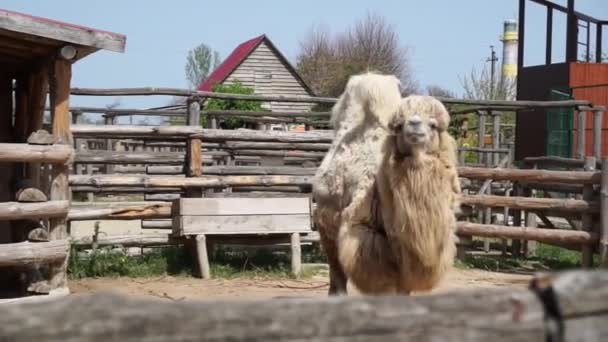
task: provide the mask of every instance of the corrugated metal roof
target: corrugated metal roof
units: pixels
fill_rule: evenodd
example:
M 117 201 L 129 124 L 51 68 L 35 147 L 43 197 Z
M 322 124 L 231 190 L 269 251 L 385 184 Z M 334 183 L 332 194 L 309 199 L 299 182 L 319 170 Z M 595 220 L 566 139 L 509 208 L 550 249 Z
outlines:
M 270 48 L 284 64 L 294 76 L 303 86 L 310 95 L 311 96 L 315 96 L 311 89 L 300 76 L 295 69 L 270 40 L 265 34 L 261 35 L 246 41 L 237 46 L 227 58 L 210 74 L 206 80 L 201 83 L 197 89 L 200 91 L 212 91 L 213 85 L 223 82 L 262 42 L 266 42 Z

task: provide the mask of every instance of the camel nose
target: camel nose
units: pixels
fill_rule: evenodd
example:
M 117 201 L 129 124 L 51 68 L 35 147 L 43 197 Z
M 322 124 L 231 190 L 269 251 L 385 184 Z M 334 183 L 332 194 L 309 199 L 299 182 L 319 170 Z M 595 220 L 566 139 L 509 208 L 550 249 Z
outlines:
M 412 126 L 420 126 L 422 122 L 422 120 L 419 115 L 415 115 L 408 120 L 408 124 Z

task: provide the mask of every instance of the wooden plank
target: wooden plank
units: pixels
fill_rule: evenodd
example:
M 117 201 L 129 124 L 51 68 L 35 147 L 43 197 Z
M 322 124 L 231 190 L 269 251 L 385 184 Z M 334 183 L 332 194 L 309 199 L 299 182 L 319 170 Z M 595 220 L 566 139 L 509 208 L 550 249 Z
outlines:
M 71 175 L 69 183 L 73 186 L 85 186 L 101 188 L 114 186 L 119 187 L 135 187 L 158 188 L 157 191 L 165 192 L 163 188 L 185 187 L 219 188 L 230 186 L 239 186 L 260 185 L 264 186 L 283 185 L 287 185 L 291 186 L 311 184 L 311 177 L 306 176 L 205 176 L 188 178 L 172 176 L 144 176 L 122 175 L 118 176 L 110 175 Z
M 173 237 L 166 233 L 142 233 L 144 234 L 126 235 L 100 235 L 95 238 L 94 236 L 85 236 L 73 237 L 70 242 L 74 245 L 84 247 L 92 246 L 94 240 L 98 246 L 118 245 L 126 247 L 149 246 L 156 246 L 171 245 L 183 243 L 183 240 Z
M 15 143 L 0 143 L 0 162 L 19 162 L 64 163 L 68 161 L 73 154 L 73 150 L 70 146 L 64 145 L 35 145 Z
M 201 234 L 196 236 L 195 239 L 197 255 L 198 265 L 199 265 L 200 273 L 203 279 L 209 279 L 211 278 L 209 261 L 207 249 L 207 243 L 206 236 Z
M 458 167 L 458 171 L 459 177 L 474 179 L 492 179 L 496 181 L 520 181 L 549 183 L 586 184 L 599 184 L 601 177 L 600 172 L 566 171 L 533 170 L 525 169 L 506 169 L 496 168 L 490 169 L 486 168 L 464 167 Z
M 592 267 L 593 263 L 593 258 L 594 246 L 583 246 L 581 251 L 582 253 L 581 263 L 583 267 Z M 584 231 L 590 232 L 594 231 L 593 226 L 593 215 L 589 213 L 584 213 L 581 218 L 581 229 Z M 588 184 L 584 186 L 582 200 L 590 201 L 595 198 L 593 185 Z M 585 171 L 590 171 L 595 170 L 596 161 L 594 157 L 585 157 Z M 599 213 L 602 214 L 608 214 L 608 213 Z
M 20 266 L 60 262 L 67 258 L 69 251 L 69 242 L 66 240 L 54 240 L 46 242 L 25 242 L 5 244 L 0 244 L 0 267 L 13 266 Z
M 535 210 L 555 210 L 567 212 L 575 212 L 586 213 L 599 212 L 599 204 L 595 201 L 591 201 L 568 199 L 536 198 L 528 197 L 510 197 L 490 195 L 464 195 L 461 200 L 463 205 L 477 205 L 487 207 L 508 207 L 512 209 Z
M 224 99 L 231 100 L 270 101 L 283 102 L 325 103 L 332 104 L 336 102 L 335 98 L 314 97 L 304 96 L 272 96 L 250 95 L 188 90 L 188 89 L 150 87 L 149 87 L 141 88 L 124 88 L 104 89 L 82 88 L 73 88 L 71 94 L 76 95 L 105 96 L 139 96 L 162 95 Z M 590 103 L 586 101 L 582 104 L 588 105 Z
M 90 151 L 84 152 L 78 151 L 75 156 L 74 162 L 79 163 L 106 164 L 168 164 L 179 165 L 184 164 L 185 154 L 177 152 L 146 152 L 124 151 Z
M 108 336 L 121 340 L 142 341 L 152 339 L 160 341 L 178 340 L 185 341 L 215 340 L 220 341 L 356 341 L 418 341 L 458 341 L 481 342 L 546 341 L 544 307 L 537 296 L 526 289 L 502 289 L 477 292 L 452 293 L 428 296 L 368 296 L 324 298 L 279 298 L 271 300 L 243 300 L 171 301 L 133 297 L 109 293 L 87 294 L 68 297 L 52 304 L 13 305 L 6 307 L 0 318 L 0 339 L 13 342 L 83 340 L 94 342 L 107 341 Z
M 180 215 L 256 215 L 279 214 L 287 215 L 292 214 L 304 214 L 310 212 L 310 200 L 307 198 L 283 198 L 275 199 L 271 198 L 263 199 L 246 199 L 236 198 L 216 199 L 206 198 L 192 199 L 184 198 L 180 200 Z
M 203 132 L 201 127 L 187 126 L 144 126 L 122 125 L 85 125 L 81 124 L 72 126 L 72 132 L 75 136 L 82 137 L 93 137 L 97 138 L 102 137 L 110 137 L 114 138 L 125 137 L 186 137 L 190 135 Z
M 458 222 L 456 231 L 458 235 L 483 237 L 492 238 L 509 239 L 532 240 L 549 244 L 553 243 L 565 245 L 591 245 L 596 244 L 599 239 L 597 234 L 583 231 L 551 229 L 520 227 L 511 227 L 499 225 L 494 225 L 478 224 L 467 222 Z
M 300 233 L 292 233 L 290 241 L 291 253 L 291 266 L 292 274 L 296 277 L 300 277 L 302 269 L 301 264 L 301 250 Z
M 52 200 L 54 201 L 26 203 L 12 202 L 4 202 L 0 203 L 0 220 L 16 220 L 34 218 L 64 217 L 68 214 L 70 204 L 68 200 Z
M 69 210 L 68 218 L 73 221 L 80 220 L 98 220 L 102 219 L 107 220 L 129 220 L 149 218 L 167 218 L 171 217 L 171 203 L 165 203 L 161 202 L 138 204 L 125 202 L 127 203 L 113 204 L 108 206 L 100 207 L 96 205 L 80 207 L 74 207 Z
M 62 42 L 65 42 L 118 52 L 124 52 L 126 41 L 126 36 L 120 34 L 64 23 L 42 18 L 0 9 L 0 29 L 47 38 Z
M 195 235 L 199 234 L 216 235 L 241 234 L 278 233 L 311 232 L 311 223 L 310 214 L 293 214 L 291 215 L 230 215 L 220 216 L 216 215 L 212 216 L 180 216 L 180 227 L 184 235 Z

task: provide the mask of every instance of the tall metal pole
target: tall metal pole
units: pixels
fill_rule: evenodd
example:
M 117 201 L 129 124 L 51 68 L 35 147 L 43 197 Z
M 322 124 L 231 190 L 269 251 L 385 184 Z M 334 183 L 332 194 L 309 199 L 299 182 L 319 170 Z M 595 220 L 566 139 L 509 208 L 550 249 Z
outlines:
M 487 61 L 491 61 L 491 65 L 490 86 L 490 99 L 494 99 L 495 98 L 494 94 L 495 82 L 495 74 L 496 70 L 495 69 L 495 65 L 498 60 L 493 45 L 490 46 L 491 52 L 491 56 Z

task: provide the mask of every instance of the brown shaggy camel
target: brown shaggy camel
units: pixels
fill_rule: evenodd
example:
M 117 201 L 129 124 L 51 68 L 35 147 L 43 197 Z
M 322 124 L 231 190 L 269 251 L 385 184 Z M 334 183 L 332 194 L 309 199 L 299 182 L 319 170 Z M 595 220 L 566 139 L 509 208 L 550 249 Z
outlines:
M 393 85 L 398 85 L 391 76 L 364 74 L 351 79 L 333 110 L 333 117 L 336 137 L 315 178 L 313 194 L 317 205 L 314 218 L 330 267 L 330 294 L 346 293 L 347 280 L 363 294 L 406 293 L 433 288 L 452 264 L 455 251 L 455 211 L 459 206 L 458 198 L 460 192 L 456 170 L 456 144 L 446 131 L 449 121 L 449 116 L 444 106 L 434 98 L 426 96 L 411 96 L 395 102 Z

